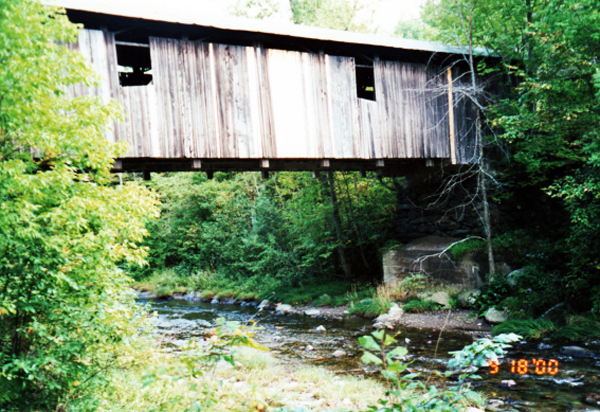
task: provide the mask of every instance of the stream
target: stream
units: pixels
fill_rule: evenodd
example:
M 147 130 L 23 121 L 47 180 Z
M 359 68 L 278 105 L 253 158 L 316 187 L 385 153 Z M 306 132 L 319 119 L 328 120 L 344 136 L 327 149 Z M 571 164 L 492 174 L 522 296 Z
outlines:
M 359 361 L 362 352 L 358 342 L 359 337 L 369 333 L 371 324 L 369 320 L 356 317 L 347 317 L 343 319 L 314 318 L 303 316 L 275 316 L 268 312 L 257 313 L 256 307 L 173 300 L 140 300 L 139 303 L 147 303 L 151 310 L 158 312 L 157 328 L 172 344 L 180 345 L 190 338 L 204 335 L 204 329 L 215 325 L 216 319 L 222 317 L 229 321 L 247 322 L 253 317 L 262 328 L 256 332 L 256 341 L 269 348 L 274 355 L 283 362 L 323 366 L 336 371 L 362 376 L 377 376 L 372 369 Z M 583 404 L 582 398 L 591 393 L 600 393 L 600 356 L 584 358 L 565 356 L 559 352 L 560 345 L 535 342 L 516 344 L 498 366 L 498 372 L 492 375 L 493 368 L 482 368 L 478 374 L 484 379 L 473 382 L 477 390 L 486 394 L 495 405 L 489 410 L 504 411 L 542 411 L 555 412 L 596 411 L 600 408 Z M 473 342 L 472 337 L 466 333 L 444 332 L 436 349 L 439 332 L 426 329 L 400 327 L 399 343 L 410 351 L 407 357 L 412 361 L 411 370 L 425 374 L 433 370 L 445 371 L 450 351 L 456 351 Z M 500 384 L 503 380 L 513 380 L 517 384 L 512 389 L 502 388 Z M 585 347 L 600 355 L 600 342 L 594 342 Z M 340 359 L 332 358 L 332 353 L 342 348 L 347 355 Z M 316 333 L 315 329 L 321 325 L 325 327 L 327 333 Z M 306 350 L 308 345 L 312 346 L 315 350 Z

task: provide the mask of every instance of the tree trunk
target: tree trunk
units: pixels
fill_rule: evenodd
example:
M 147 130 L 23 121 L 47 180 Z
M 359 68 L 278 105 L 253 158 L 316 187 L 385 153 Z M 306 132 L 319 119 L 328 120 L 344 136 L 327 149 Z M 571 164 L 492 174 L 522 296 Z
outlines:
M 328 179 L 332 212 L 332 217 L 336 233 L 337 249 L 340 260 L 344 273 L 347 278 L 351 278 L 351 273 L 344 245 L 344 240 L 342 232 L 342 225 L 340 217 L 335 186 L 335 182 L 333 174 L 333 171 L 328 171 Z

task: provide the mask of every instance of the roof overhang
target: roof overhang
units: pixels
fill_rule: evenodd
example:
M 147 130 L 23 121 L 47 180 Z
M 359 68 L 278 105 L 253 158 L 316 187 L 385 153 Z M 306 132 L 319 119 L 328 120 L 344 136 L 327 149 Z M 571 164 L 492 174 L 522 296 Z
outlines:
M 291 37 L 291 38 L 322 41 L 352 45 L 411 51 L 460 55 L 468 53 L 467 48 L 426 41 L 381 36 L 311 27 L 265 20 L 254 20 L 245 18 L 216 16 L 193 9 L 173 7 L 169 2 L 163 2 L 164 7 L 140 7 L 138 3 L 121 0 L 41 0 L 45 4 L 58 6 L 70 10 L 175 24 L 211 28 L 225 31 L 258 33 L 266 35 Z M 481 56 L 491 55 L 485 48 L 475 48 L 474 53 Z

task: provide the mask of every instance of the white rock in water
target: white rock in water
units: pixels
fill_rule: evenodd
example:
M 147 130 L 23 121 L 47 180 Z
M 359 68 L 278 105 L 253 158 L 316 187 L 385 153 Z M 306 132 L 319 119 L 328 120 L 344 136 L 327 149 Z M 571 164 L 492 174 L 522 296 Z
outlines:
M 332 357 L 337 358 L 339 358 L 338 359 L 343 357 L 346 356 L 347 353 L 342 349 L 338 350 L 336 350 L 332 355 Z
M 267 300 L 263 300 L 257 307 L 257 309 L 261 310 L 267 308 L 269 305 L 269 301 Z
M 309 344 L 309 345 L 306 346 L 305 351 L 314 351 L 314 347 L 313 346 Z
M 211 304 L 218 304 L 220 303 L 218 299 L 213 299 L 211 302 Z
M 304 314 L 307 316 L 319 316 L 320 314 L 320 310 L 316 309 L 308 309 L 304 311 Z
M 282 314 L 284 315 L 292 313 L 294 313 L 294 310 L 292 306 L 288 304 L 280 304 L 276 307 L 276 311 L 278 314 Z
M 320 333 L 326 333 L 326 328 L 322 325 L 318 326 L 315 330 L 315 332 Z

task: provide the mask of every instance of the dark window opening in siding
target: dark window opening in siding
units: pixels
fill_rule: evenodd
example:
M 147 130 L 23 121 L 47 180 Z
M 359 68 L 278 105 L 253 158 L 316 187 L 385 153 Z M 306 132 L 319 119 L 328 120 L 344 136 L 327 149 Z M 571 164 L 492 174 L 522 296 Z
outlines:
M 355 63 L 356 72 L 357 92 L 357 96 L 360 98 L 376 101 L 375 87 L 374 76 L 374 69 L 372 63 L 368 64 Z
M 149 45 L 147 44 L 123 42 L 117 41 L 116 43 L 119 77 L 120 85 L 124 87 L 131 86 L 142 86 L 150 84 L 152 80 L 152 69 Z

